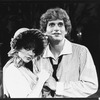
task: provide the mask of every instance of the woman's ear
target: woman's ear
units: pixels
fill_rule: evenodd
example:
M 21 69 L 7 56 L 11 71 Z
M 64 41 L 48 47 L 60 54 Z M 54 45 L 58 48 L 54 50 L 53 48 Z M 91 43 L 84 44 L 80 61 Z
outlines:
M 46 32 L 43 33 L 45 37 L 47 34 Z
M 43 33 L 45 39 L 47 40 L 48 38 L 46 31 L 45 33 Z

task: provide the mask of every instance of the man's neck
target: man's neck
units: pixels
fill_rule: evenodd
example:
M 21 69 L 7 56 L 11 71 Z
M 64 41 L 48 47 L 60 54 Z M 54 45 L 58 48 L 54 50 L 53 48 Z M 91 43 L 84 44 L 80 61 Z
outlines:
M 56 59 L 57 59 L 63 48 L 64 44 L 64 40 L 65 42 L 64 38 L 63 40 L 58 43 L 59 44 L 51 43 L 50 45 L 50 49 Z

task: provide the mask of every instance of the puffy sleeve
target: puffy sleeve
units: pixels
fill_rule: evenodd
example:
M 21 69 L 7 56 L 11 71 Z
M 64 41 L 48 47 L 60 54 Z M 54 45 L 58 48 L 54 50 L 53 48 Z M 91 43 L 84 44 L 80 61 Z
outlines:
M 9 94 L 11 98 L 20 98 L 27 97 L 30 92 L 31 92 L 31 90 L 27 81 L 23 76 L 18 69 L 14 68 L 13 65 L 9 67 L 5 70 L 5 71 L 3 75 L 3 83 L 4 87 L 3 85 L 4 89 L 4 95 L 5 93 L 8 97 L 8 93 Z
M 80 65 L 80 69 L 79 72 L 80 70 L 80 75 L 79 80 L 74 82 L 75 81 L 70 81 L 69 83 L 65 82 L 57 82 L 56 93 L 58 95 L 62 95 L 66 97 L 87 97 L 95 93 L 98 89 L 98 82 L 96 68 L 93 61 L 92 57 L 88 49 L 86 48 L 84 49 L 82 49 L 80 53 L 80 63 L 79 67 Z

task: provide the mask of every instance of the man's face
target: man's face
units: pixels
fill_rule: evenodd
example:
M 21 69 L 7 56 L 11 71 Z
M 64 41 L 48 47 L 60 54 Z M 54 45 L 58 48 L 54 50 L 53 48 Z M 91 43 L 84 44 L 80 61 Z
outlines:
M 63 20 L 62 20 L 56 19 L 58 20 L 49 21 L 47 25 L 46 32 L 47 37 L 48 36 L 50 40 L 54 40 L 61 41 L 64 39 L 65 35 L 66 33 L 67 35 L 66 29 L 65 31 L 65 26 Z

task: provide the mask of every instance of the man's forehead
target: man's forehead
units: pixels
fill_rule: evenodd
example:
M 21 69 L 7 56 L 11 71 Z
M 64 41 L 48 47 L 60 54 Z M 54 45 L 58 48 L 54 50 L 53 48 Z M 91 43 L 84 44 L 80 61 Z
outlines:
M 57 23 L 62 22 L 63 24 L 63 20 L 58 19 L 56 20 L 48 21 L 48 24 L 53 23 Z

